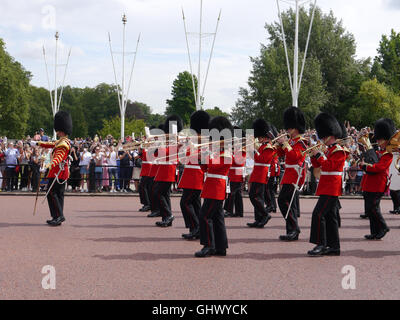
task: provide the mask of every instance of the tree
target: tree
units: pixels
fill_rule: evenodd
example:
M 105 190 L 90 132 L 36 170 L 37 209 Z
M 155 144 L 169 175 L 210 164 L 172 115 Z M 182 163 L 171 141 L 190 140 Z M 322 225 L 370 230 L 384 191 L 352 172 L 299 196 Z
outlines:
M 308 126 L 313 126 L 312 121 L 317 112 L 326 111 L 334 115 L 342 122 L 352 104 L 351 101 L 357 94 L 363 82 L 370 79 L 370 60 L 355 60 L 356 46 L 354 36 L 345 30 L 341 21 L 337 21 L 332 12 L 327 15 L 322 13 L 321 9 L 316 8 L 315 15 L 299 99 L 299 106 L 305 114 Z M 260 57 L 252 58 L 253 67 L 248 83 L 249 88 L 240 88 L 239 93 L 240 97 L 232 114 L 232 119 L 238 124 L 248 128 L 255 117 L 263 117 L 278 126 L 282 126 L 282 113 L 284 109 L 292 104 L 286 61 L 281 34 L 281 25 L 276 22 L 265 26 L 269 41 L 268 45 L 262 45 Z M 290 65 L 293 66 L 293 51 L 295 23 L 295 11 L 290 9 L 282 13 L 282 17 L 288 48 Z M 308 9 L 301 8 L 300 15 L 301 27 L 299 31 L 299 48 L 305 48 L 313 6 Z
M 224 112 L 218 107 L 214 107 L 213 109 L 207 109 L 203 111 L 206 111 L 212 118 L 214 117 L 221 116 L 229 118 L 229 114 Z
M 171 94 L 173 99 L 167 100 L 168 105 L 165 113 L 168 117 L 168 115 L 175 114 L 181 117 L 185 125 L 190 123 L 190 116 L 196 109 L 196 104 L 193 89 L 192 75 L 186 71 L 185 72 L 179 73 L 176 79 L 174 80 Z M 195 77 L 195 85 L 197 88 L 197 80 Z
M 53 119 L 50 98 L 49 91 L 44 88 L 39 88 L 31 85 L 30 90 L 29 116 L 27 123 L 26 135 L 33 137 L 34 133 L 38 131 L 41 128 L 43 128 L 47 134 L 52 135 L 53 129 Z
M 232 119 L 235 124 L 245 129 L 250 127 L 255 118 L 263 118 L 281 129 L 283 125 L 283 119 L 282 114 L 287 107 L 292 105 L 290 86 L 285 63 L 285 56 L 282 48 L 267 47 L 262 46 L 260 57 L 252 58 L 253 67 L 248 83 L 250 89 L 241 88 L 239 91 L 241 97 L 238 101 L 232 113 Z M 304 72 L 302 87 L 299 97 L 299 103 L 306 117 L 307 126 L 312 126 L 313 119 L 328 100 L 328 95 L 325 89 L 319 63 L 315 58 L 308 58 L 307 67 Z
M 361 89 L 357 96 L 357 101 L 355 106 L 349 111 L 348 118 L 351 124 L 360 128 L 366 126 L 372 127 L 377 119 L 382 118 L 389 118 L 393 120 L 398 128 L 400 125 L 400 96 L 395 94 L 392 90 L 383 84 L 379 83 L 376 79 L 365 81 L 361 86 Z
M 141 119 L 146 120 L 150 117 L 151 113 L 151 109 L 147 104 L 135 101 L 135 102 L 128 101 L 127 105 L 126 114 L 126 119 Z
M 110 134 L 115 138 L 120 140 L 121 132 L 120 134 L 121 128 L 121 120 L 119 116 L 117 116 L 109 120 L 103 120 L 103 127 L 98 133 L 100 136 L 105 137 Z M 127 136 L 131 136 L 132 133 L 135 133 L 135 137 L 145 133 L 145 124 L 144 120 L 127 120 L 125 124 L 125 128 L 124 135 Z
M 30 85 L 29 85 L 31 74 L 24 69 L 22 65 L 9 55 L 5 49 L 5 45 L 2 39 L 0 39 L 0 135 L 6 135 L 13 138 L 21 138 L 25 133 L 28 125 L 29 111 Z
M 379 81 L 385 83 L 397 92 L 400 92 L 400 33 L 396 33 L 392 28 L 391 32 L 390 37 L 383 35 L 379 45 L 378 51 L 378 55 L 379 56 L 375 57 L 372 73 Z

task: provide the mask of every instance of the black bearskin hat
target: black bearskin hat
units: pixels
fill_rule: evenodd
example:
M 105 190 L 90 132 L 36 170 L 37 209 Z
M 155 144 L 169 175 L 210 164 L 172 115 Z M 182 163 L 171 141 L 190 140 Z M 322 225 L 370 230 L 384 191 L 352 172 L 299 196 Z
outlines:
M 173 115 L 168 116 L 164 124 L 164 130 L 166 134 L 167 134 L 171 133 L 172 129 L 172 124 L 175 122 L 177 126 L 177 132 L 179 133 L 183 128 L 183 122 L 181 118 L 177 115 L 173 114 Z
M 219 131 L 226 129 L 231 130 L 229 131 L 233 132 L 233 128 L 232 125 L 229 120 L 225 117 L 221 116 L 217 116 L 212 119 L 209 124 L 209 130 L 215 129 Z
M 272 139 L 276 138 L 279 134 L 278 131 L 275 126 L 271 124 L 270 137 Z
M 344 139 L 348 137 L 348 134 L 347 129 L 344 124 L 345 123 L 340 122 L 339 124 L 341 128 L 342 132 L 342 134 L 340 138 L 340 139 Z
M 315 118 L 314 122 L 315 126 L 319 139 L 322 139 L 330 136 L 334 136 L 336 138 L 341 138 L 342 136 L 342 129 L 339 123 L 335 117 L 327 113 L 321 113 Z
M 157 129 L 164 131 L 164 124 L 159 124 L 157 127 Z M 155 127 L 154 129 L 156 129 Z
M 246 131 L 239 127 L 239 126 L 235 126 L 233 127 L 234 137 L 239 138 L 245 138 L 246 136 Z
M 375 125 L 374 132 L 375 139 L 376 141 L 381 139 L 388 140 L 396 133 L 396 129 L 394 124 L 392 120 L 391 119 L 383 118 L 385 119 L 380 119 L 376 121 Z
M 270 137 L 270 133 L 271 129 L 270 125 L 264 120 L 262 119 L 256 119 L 253 123 L 252 127 L 254 130 L 254 136 L 255 138 L 264 137 Z
M 210 115 L 206 112 L 202 110 L 198 110 L 200 111 L 196 111 L 191 115 L 190 120 L 190 128 L 199 134 L 201 134 L 201 130 L 204 129 L 208 129 L 208 127 L 210 119 Z
M 283 117 L 284 124 L 285 130 L 287 130 L 293 128 L 297 129 L 302 135 L 305 131 L 305 120 L 304 115 L 300 109 L 296 107 L 289 107 L 289 108 L 285 110 Z
M 65 133 L 67 135 L 71 135 L 72 133 L 72 120 L 70 114 L 64 111 L 61 111 L 57 112 L 54 118 L 54 129 L 57 133 L 57 131 L 61 131 Z

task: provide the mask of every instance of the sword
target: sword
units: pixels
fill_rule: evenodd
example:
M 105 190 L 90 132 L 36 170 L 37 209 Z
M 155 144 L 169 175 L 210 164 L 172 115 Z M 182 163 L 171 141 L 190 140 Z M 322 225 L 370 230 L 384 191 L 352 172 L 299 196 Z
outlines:
M 58 179 L 58 177 L 61 172 L 64 168 L 66 162 L 64 161 L 66 160 L 62 161 L 59 165 L 60 169 L 59 170 L 50 187 L 49 187 L 47 192 L 43 199 L 42 204 L 44 203 L 48 195 L 55 183 Z
M 299 188 L 298 184 L 299 184 L 301 178 L 301 174 L 304 168 L 305 162 L 306 161 L 304 161 L 302 166 L 297 173 L 298 173 L 298 178 L 296 184 L 292 184 L 294 185 L 294 190 L 291 199 L 290 204 L 289 204 L 287 212 L 285 216 L 285 220 L 287 220 L 288 216 L 289 213 L 293 202 L 296 191 L 300 190 L 301 191 L 304 185 L 304 184 Z
M 34 216 L 35 216 L 37 204 L 40 188 L 40 182 L 41 174 L 39 170 L 38 180 L 37 187 L 37 191 L 36 195 L 34 208 L 33 215 Z

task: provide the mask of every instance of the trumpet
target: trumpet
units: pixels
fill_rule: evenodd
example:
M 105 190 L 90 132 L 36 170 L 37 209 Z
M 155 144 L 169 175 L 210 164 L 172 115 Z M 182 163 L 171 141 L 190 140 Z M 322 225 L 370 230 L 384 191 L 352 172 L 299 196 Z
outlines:
M 321 148 L 325 145 L 324 144 L 323 142 L 320 142 L 316 144 L 315 145 L 308 148 L 301 152 L 302 156 L 303 156 L 309 153 L 313 150 L 317 148 Z

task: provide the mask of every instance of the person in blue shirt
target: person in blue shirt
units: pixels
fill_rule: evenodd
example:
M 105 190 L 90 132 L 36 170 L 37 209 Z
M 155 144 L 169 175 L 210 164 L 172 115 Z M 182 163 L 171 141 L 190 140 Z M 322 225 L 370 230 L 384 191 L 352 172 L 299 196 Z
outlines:
M 48 142 L 49 140 L 48 136 L 44 134 L 44 130 L 42 127 L 40 130 L 41 141 Z

